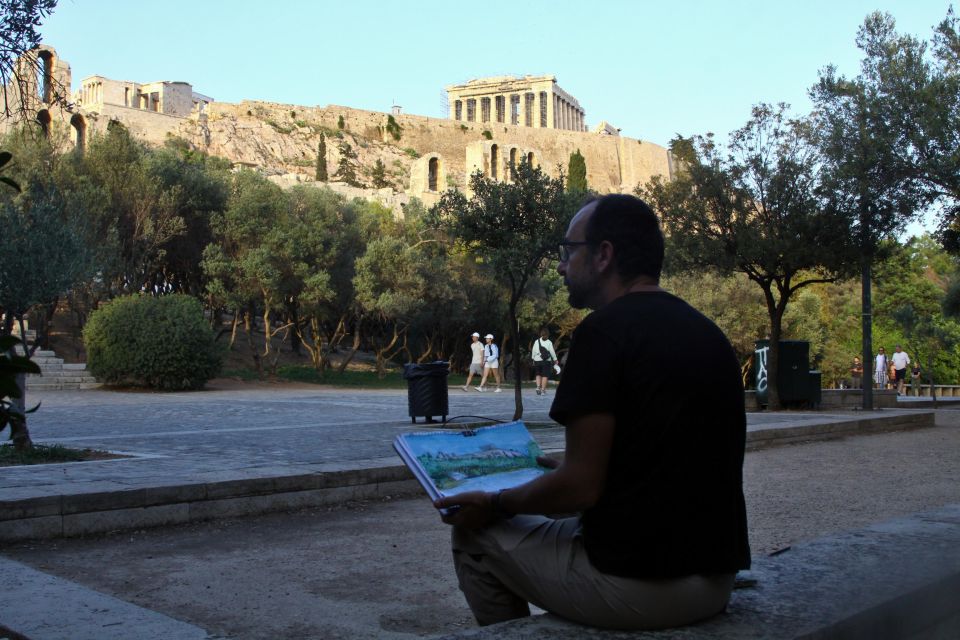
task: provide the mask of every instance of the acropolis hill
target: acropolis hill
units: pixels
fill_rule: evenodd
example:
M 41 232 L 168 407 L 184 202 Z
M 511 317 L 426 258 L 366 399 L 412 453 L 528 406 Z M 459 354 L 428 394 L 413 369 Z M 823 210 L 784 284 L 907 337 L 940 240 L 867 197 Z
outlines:
M 510 165 L 525 157 L 553 176 L 568 165 L 570 154 L 578 150 L 585 158 L 589 186 L 600 193 L 628 192 L 654 175 L 670 176 L 671 160 L 668 150 L 656 144 L 620 136 L 616 129 L 604 121 L 589 132 L 581 104 L 557 85 L 554 76 L 485 78 L 447 87 L 451 116 L 447 119 L 405 114 L 367 111 L 336 105 L 322 107 L 246 101 L 237 104 L 221 103 L 194 91 L 190 83 L 165 81 L 141 83 L 89 76 L 74 89 L 69 66 L 53 48 L 45 45 L 24 56 L 21 86 L 6 86 L 8 101 L 28 95 L 26 117 L 49 135 L 62 130 L 68 143 L 82 148 L 93 134 L 104 132 L 110 121 L 120 121 L 137 138 L 158 146 L 175 137 L 186 141 L 196 150 L 225 158 L 237 165 L 256 168 L 280 184 L 315 183 L 315 168 L 321 135 L 325 136 L 326 156 L 330 176 L 336 172 L 343 142 L 355 150 L 363 184 L 370 184 L 370 173 L 378 159 L 383 162 L 390 187 L 382 189 L 359 189 L 334 181 L 325 184 L 346 195 L 375 198 L 395 208 L 416 196 L 430 206 L 449 187 L 467 189 L 468 177 L 477 170 L 496 180 L 510 180 Z M 6 120 L 1 126 L 8 128 L 14 120 Z

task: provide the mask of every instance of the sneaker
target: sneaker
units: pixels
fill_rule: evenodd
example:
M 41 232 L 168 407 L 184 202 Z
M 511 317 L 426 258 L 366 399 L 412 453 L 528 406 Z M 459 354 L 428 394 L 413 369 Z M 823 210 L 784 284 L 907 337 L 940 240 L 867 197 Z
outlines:
M 468 385 L 467 387 L 466 385 L 462 387 L 462 390 L 465 392 L 469 391 L 468 390 Z
M 475 387 L 475 389 L 479 392 L 483 392 L 484 390 L 484 388 L 480 386 Z
M 499 387 L 495 389 L 496 394 L 497 393 L 501 392 L 501 390 Z
M 536 395 L 539 396 L 541 395 L 541 391 L 538 387 L 538 389 L 536 389 Z

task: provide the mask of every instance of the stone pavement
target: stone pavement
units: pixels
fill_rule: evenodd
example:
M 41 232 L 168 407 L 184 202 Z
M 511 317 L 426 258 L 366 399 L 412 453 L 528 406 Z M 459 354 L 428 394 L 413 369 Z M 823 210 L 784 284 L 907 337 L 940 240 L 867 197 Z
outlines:
M 135 457 L 118 460 L 32 467 L 0 468 L 0 540 L 56 537 L 255 513 L 361 497 L 420 492 L 389 447 L 394 434 L 430 425 L 412 425 L 406 414 L 406 391 L 362 391 L 265 385 L 214 389 L 198 393 L 165 394 L 98 391 L 33 393 L 29 401 L 42 400 L 42 409 L 31 418 L 31 430 L 36 440 L 124 452 Z M 199 630 L 177 621 L 4 559 L 0 568 L 6 592 L 55 593 L 66 620 L 90 620 L 88 628 L 59 624 L 28 627 L 33 640 L 63 637 L 203 637 Z M 762 447 L 783 442 L 839 437 L 851 433 L 933 425 L 933 412 L 886 410 L 865 414 L 861 412 L 748 414 L 750 447 Z M 513 412 L 513 393 L 466 393 L 450 388 L 450 413 L 508 420 Z M 524 391 L 527 423 L 547 422 L 548 398 L 538 398 L 529 389 Z M 534 429 L 535 437 L 546 450 L 562 450 L 563 436 L 559 426 Z M 13 620 L 0 614 L 0 637 Z
M 361 498 L 415 492 L 417 488 L 391 448 L 392 440 L 399 432 L 437 427 L 422 422 L 414 426 L 407 414 L 406 390 L 369 391 L 281 385 L 231 385 L 227 382 L 202 392 L 168 394 L 98 390 L 31 393 L 28 402 L 42 401 L 42 408 L 30 418 L 31 434 L 36 442 L 106 450 L 132 457 L 81 463 L 0 468 L 0 540 L 79 535 L 133 527 L 176 523 L 221 516 L 240 515 Z M 932 426 L 932 411 L 883 410 L 867 413 L 857 411 L 748 413 L 748 448 L 876 431 Z M 508 421 L 513 413 L 513 392 L 464 392 L 455 387 L 449 391 L 450 419 L 463 415 L 469 421 L 486 418 Z M 546 452 L 563 450 L 563 432 L 547 415 L 552 396 L 540 397 L 524 388 L 524 420 L 535 427 L 535 436 Z

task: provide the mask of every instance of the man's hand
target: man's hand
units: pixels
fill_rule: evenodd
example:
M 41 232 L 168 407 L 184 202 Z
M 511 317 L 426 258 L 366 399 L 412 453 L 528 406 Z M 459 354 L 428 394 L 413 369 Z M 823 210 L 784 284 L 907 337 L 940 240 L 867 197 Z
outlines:
M 444 523 L 474 529 L 486 527 L 498 519 L 498 515 L 494 508 L 493 499 L 496 494 L 479 491 L 472 491 L 438 499 L 434 504 L 437 509 L 444 508 L 457 507 L 456 511 L 441 518 Z
M 559 461 L 547 456 L 537 456 L 536 459 L 537 464 L 545 468 L 551 469 L 555 469 L 559 467 L 560 463 Z

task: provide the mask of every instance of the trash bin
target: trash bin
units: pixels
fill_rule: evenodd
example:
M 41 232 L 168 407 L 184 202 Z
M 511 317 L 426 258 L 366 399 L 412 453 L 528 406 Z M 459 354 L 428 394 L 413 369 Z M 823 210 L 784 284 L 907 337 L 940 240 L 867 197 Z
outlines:
M 808 398 L 811 408 L 818 409 L 821 402 L 822 396 L 821 390 L 822 386 L 822 371 L 814 370 L 809 371 L 808 386 Z
M 797 403 L 814 403 L 811 393 L 811 378 L 809 370 L 809 341 L 781 340 L 779 344 L 779 362 L 777 382 L 781 403 L 785 405 Z M 768 405 L 767 371 L 767 359 L 770 340 L 757 340 L 755 344 L 755 355 L 754 366 L 756 386 L 756 397 L 759 405 Z M 815 401 L 819 403 L 819 390 Z
M 404 365 L 403 377 L 408 381 L 408 401 L 409 415 L 415 425 L 417 416 L 425 416 L 427 424 L 434 422 L 433 416 L 441 416 L 444 422 L 448 413 L 448 392 L 447 377 L 449 373 L 449 361 L 436 361 L 428 363 L 408 363 Z

